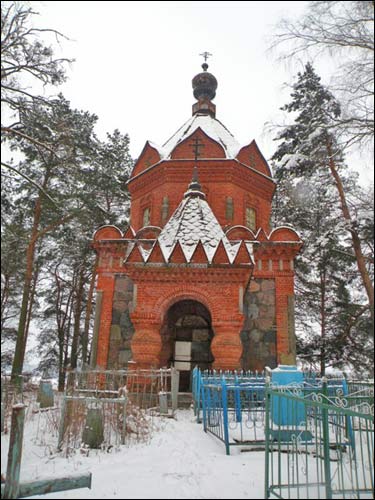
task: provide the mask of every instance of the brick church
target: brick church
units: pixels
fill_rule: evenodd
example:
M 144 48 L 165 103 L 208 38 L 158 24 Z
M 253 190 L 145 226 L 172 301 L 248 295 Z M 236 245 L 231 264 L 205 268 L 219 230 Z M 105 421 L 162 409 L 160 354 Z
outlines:
M 294 259 L 303 244 L 297 233 L 289 227 L 270 228 L 271 203 L 276 187 L 269 167 L 254 140 L 242 147 L 230 132 L 216 117 L 215 97 L 217 81 L 204 62 L 202 71 L 192 79 L 195 102 L 192 108 L 192 115 L 162 147 L 147 141 L 134 167 L 128 185 L 131 198 L 130 226 L 124 234 L 115 226 L 105 226 L 96 231 L 93 245 L 99 256 L 96 311 L 92 353 L 92 366 L 113 369 L 126 367 L 129 361 L 138 368 L 175 366 L 180 372 L 180 390 L 188 390 L 191 371 L 197 364 L 201 368 L 262 370 L 266 366 L 295 363 L 294 302 Z

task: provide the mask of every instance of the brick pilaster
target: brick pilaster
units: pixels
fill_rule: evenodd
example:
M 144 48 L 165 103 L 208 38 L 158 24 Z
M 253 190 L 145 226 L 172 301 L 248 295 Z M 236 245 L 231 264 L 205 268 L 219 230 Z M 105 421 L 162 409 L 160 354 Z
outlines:
M 294 297 L 294 277 L 292 274 L 287 276 L 278 276 L 275 278 L 276 298 L 276 314 L 277 336 L 277 358 L 278 364 L 284 364 L 288 365 L 296 363 L 296 355 L 294 347 L 294 338 L 291 338 L 291 334 L 294 336 L 294 332 L 292 333 L 288 321 L 288 297 Z
M 109 347 L 110 333 L 112 318 L 112 307 L 114 290 L 115 280 L 115 275 L 108 273 L 102 273 L 104 274 L 99 274 L 97 286 L 97 290 L 103 292 L 102 299 L 102 306 L 100 320 L 99 337 L 97 351 L 97 357 L 96 364 L 98 368 L 106 369 L 107 367 Z

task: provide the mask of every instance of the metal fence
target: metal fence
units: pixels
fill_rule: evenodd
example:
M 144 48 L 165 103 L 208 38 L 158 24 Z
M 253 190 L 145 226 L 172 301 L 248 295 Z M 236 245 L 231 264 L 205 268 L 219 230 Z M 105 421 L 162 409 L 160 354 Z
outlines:
M 258 392 L 253 392 L 252 396 L 258 401 L 264 400 L 264 394 L 261 392 L 265 382 L 265 372 L 235 371 L 202 371 L 197 367 L 193 369 L 192 386 L 192 391 L 194 414 L 198 423 L 202 422 L 202 413 L 203 409 L 202 405 L 203 391 L 203 387 L 212 385 L 221 386 L 222 377 L 224 377 L 227 384 L 241 385 L 246 384 L 254 386 L 254 391 L 256 391 L 255 387 L 258 387 Z M 246 399 L 242 393 L 241 397 Z
M 68 374 L 67 388 L 63 398 L 58 443 L 58 448 L 69 454 L 70 450 L 81 447 L 83 442 L 89 448 L 103 448 L 108 449 L 126 443 L 147 441 L 151 437 L 154 426 L 153 418 L 158 415 L 167 416 L 172 416 L 177 408 L 178 388 L 178 371 L 173 369 L 148 370 L 103 370 L 73 371 Z
M 59 430 L 58 445 L 58 449 L 69 455 L 72 450 L 78 448 L 99 448 L 108 450 L 121 444 L 125 444 L 125 438 L 127 434 L 127 399 L 125 396 L 116 398 L 102 398 L 86 396 L 71 396 L 65 395 L 63 398 Z
M 266 387 L 265 424 L 266 449 L 265 460 L 265 498 L 347 498 L 374 498 L 374 465 L 373 461 L 374 443 L 374 410 L 373 389 L 371 394 L 370 387 L 343 395 L 341 388 L 334 392 L 323 379 L 319 392 L 315 386 L 287 387 Z
M 120 394 L 126 393 L 129 400 L 134 406 L 143 409 L 160 409 L 161 413 L 172 412 L 177 408 L 178 374 L 177 370 L 164 368 L 159 369 L 140 370 L 102 370 L 74 371 L 70 372 L 68 376 L 66 394 L 70 396 L 84 396 L 102 398 L 116 398 Z
M 264 438 L 265 382 L 261 378 L 243 381 L 237 376 L 228 381 L 226 377 L 222 376 L 220 381 L 202 380 L 200 388 L 204 431 L 210 433 L 223 442 L 228 456 L 232 446 L 245 446 L 258 447 L 265 444 Z

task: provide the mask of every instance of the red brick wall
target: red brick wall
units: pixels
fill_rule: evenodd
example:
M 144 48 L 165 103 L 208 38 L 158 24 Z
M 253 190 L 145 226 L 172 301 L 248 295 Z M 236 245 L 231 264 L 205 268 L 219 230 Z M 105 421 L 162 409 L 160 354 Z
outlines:
M 199 180 L 212 210 L 222 226 L 233 225 L 244 225 L 246 221 L 245 214 L 247 206 L 256 209 L 257 219 L 257 228 L 261 227 L 269 233 L 270 225 L 271 203 L 275 184 L 246 167 L 232 160 L 202 161 L 198 164 Z M 191 182 L 194 162 L 190 161 L 171 161 L 162 163 L 129 184 L 132 201 L 131 210 L 131 225 L 137 232 L 143 225 L 143 212 L 146 207 L 151 208 L 151 225 L 162 226 L 161 212 L 163 197 L 169 197 L 169 216 L 171 216 L 181 201 Z M 232 197 L 234 208 L 234 216 L 232 220 L 226 219 L 226 197 Z
M 188 299 L 199 301 L 210 311 L 214 336 L 211 346 L 216 368 L 231 369 L 240 368 L 242 349 L 240 335 L 244 320 L 242 308 L 239 303 L 240 286 L 244 292 L 251 273 L 249 268 L 215 268 L 196 266 L 161 265 L 153 268 L 151 264 L 144 265 L 140 257 L 131 264 L 123 264 L 125 247 L 111 242 L 105 243 L 97 242 L 97 248 L 100 254 L 109 255 L 100 261 L 98 290 L 104 290 L 98 352 L 98 366 L 107 367 L 114 285 L 114 273 L 127 273 L 134 282 L 137 296 L 136 305 L 130 316 L 136 332 L 130 342 L 134 360 L 141 366 L 160 366 L 162 345 L 161 328 L 169 307 L 177 301 Z M 223 226 L 245 225 L 246 206 L 255 208 L 257 216 L 257 229 L 261 228 L 268 234 L 270 230 L 271 201 L 275 188 L 274 182 L 265 175 L 268 168 L 255 143 L 241 150 L 240 159 L 257 168 L 250 168 L 236 160 L 225 159 L 223 148 L 198 130 L 199 141 L 205 144 L 202 154 L 203 159 L 198 162 L 199 179 L 208 202 L 219 222 Z M 131 213 L 131 223 L 136 232 L 143 226 L 143 210 L 148 207 L 151 211 L 150 225 L 162 226 L 161 211 L 164 196 L 169 198 L 169 218 L 180 203 L 191 181 L 194 164 L 192 137 L 177 147 L 171 160 L 159 162 L 156 150 L 149 145 L 145 147 L 129 184 L 129 190 L 132 198 Z M 275 243 L 261 244 L 255 252 L 254 279 L 275 279 L 275 310 L 277 357 L 279 363 L 295 362 L 295 353 L 289 337 L 290 329 L 288 322 L 288 297 L 293 296 L 293 271 L 289 264 L 298 250 L 278 241 L 287 236 L 288 229 L 274 234 Z M 234 214 L 232 221 L 226 218 L 226 197 L 233 198 Z M 153 161 L 158 163 L 154 166 L 148 166 Z M 264 240 L 269 241 L 264 233 Z
M 110 334 L 110 330 L 112 322 L 112 311 L 114 287 L 115 282 L 114 275 L 109 273 L 100 273 L 98 278 L 97 289 L 103 291 L 102 302 L 102 306 L 100 320 L 100 324 L 97 353 L 97 366 L 101 368 L 107 368 Z
M 146 273 L 141 280 L 133 275 L 133 281 L 138 282 L 137 293 L 137 305 L 131 316 L 136 332 L 132 341 L 133 359 L 141 366 L 151 363 L 157 365 L 161 358 L 162 341 L 160 331 L 166 315 L 170 307 L 177 302 L 190 299 L 200 302 L 208 309 L 211 315 L 214 337 L 211 346 L 212 353 L 215 358 L 214 368 L 233 369 L 240 368 L 240 361 L 242 350 L 240 335 L 243 318 L 239 302 L 239 287 L 244 288 L 249 276 L 249 271 L 237 270 L 233 273 L 228 270 L 215 271 L 207 269 L 192 269 L 174 267 L 164 271 L 160 270 L 150 273 L 147 280 Z M 144 348 L 147 343 L 147 352 Z

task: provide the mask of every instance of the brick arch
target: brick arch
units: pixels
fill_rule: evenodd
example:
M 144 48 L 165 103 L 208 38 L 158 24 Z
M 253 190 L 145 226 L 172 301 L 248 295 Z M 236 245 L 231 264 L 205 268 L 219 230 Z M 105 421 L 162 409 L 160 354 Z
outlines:
M 191 287 L 181 290 L 181 288 L 176 289 L 167 295 L 160 298 L 156 303 L 153 312 L 162 323 L 170 308 L 176 303 L 183 300 L 194 300 L 203 304 L 208 310 L 211 316 L 212 324 L 218 316 L 219 312 L 216 307 L 210 296 L 198 289 Z

